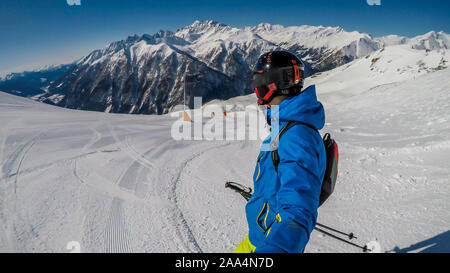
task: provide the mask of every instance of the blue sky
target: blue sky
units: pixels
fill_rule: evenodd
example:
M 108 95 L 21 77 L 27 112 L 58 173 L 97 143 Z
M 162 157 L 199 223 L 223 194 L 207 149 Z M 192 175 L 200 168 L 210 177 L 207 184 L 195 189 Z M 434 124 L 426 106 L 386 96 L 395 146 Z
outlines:
M 82 5 L 68 5 L 66 0 L 0 0 L 0 75 L 13 71 L 17 71 L 47 64 L 69 62 L 87 54 L 92 50 L 103 47 L 110 42 L 122 39 L 132 34 L 153 33 L 161 29 L 175 30 L 198 20 L 214 20 L 236 27 L 255 25 L 262 22 L 287 26 L 308 24 L 309 25 L 340 26 L 349 31 L 357 30 L 377 36 L 396 34 L 412 37 L 432 30 L 450 32 L 450 0 L 381 0 L 381 6 L 369 6 L 365 0 L 276 0 L 240 1 L 230 0 L 226 1 L 212 0 L 205 1 L 129 0 L 118 1 L 112 0 L 80 0 Z

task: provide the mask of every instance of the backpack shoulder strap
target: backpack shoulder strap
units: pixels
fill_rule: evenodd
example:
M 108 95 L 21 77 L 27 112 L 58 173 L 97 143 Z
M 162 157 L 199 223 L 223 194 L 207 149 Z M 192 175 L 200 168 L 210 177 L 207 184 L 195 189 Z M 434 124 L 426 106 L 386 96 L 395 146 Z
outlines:
M 271 144 L 272 150 L 272 154 L 271 152 L 272 159 L 276 172 L 278 172 L 278 166 L 280 162 L 280 160 L 278 152 L 278 148 L 279 142 L 283 134 L 291 128 L 297 125 L 304 125 L 318 132 L 318 130 L 313 126 L 309 124 L 303 122 L 297 121 L 291 121 L 283 127 L 278 134 L 276 138 Z

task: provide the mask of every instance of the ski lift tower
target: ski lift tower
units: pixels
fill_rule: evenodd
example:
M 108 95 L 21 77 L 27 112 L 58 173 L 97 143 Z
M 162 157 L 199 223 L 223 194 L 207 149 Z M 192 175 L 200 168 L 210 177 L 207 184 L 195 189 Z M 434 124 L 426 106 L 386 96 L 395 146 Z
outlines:
M 192 121 L 186 111 L 186 86 L 189 84 L 196 83 L 198 80 L 199 82 L 200 74 L 186 74 L 184 80 L 184 93 L 183 97 L 184 101 L 183 118 L 183 120 L 188 121 Z M 193 103 L 194 91 L 193 93 L 191 89 L 190 95 L 189 104 Z

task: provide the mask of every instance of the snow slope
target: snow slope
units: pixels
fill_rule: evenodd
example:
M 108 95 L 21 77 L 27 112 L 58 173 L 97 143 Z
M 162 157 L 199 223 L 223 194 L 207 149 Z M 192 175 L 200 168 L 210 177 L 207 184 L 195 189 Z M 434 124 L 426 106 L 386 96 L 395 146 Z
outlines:
M 62 109 L 0 92 L 0 251 L 35 252 L 67 252 L 66 246 L 71 240 L 80 242 L 82 252 L 231 252 L 247 233 L 244 209 L 245 203 L 242 197 L 223 187 L 226 180 L 236 181 L 251 186 L 251 179 L 260 141 L 176 141 L 170 137 L 171 126 L 176 119 L 170 115 L 154 116 L 122 115 Z M 328 123 L 322 132 L 331 132 L 340 145 L 340 172 L 335 193 L 319 211 L 319 222 L 356 234 L 362 244 L 377 237 L 385 251 L 450 251 L 449 227 L 450 193 L 448 164 L 450 151 L 450 69 L 439 71 L 381 86 L 334 101 L 332 96 L 324 96 Z M 313 232 L 306 252 L 359 252 L 354 248 Z M 250 96 L 234 98 L 235 103 L 248 104 Z M 227 119 L 233 119 L 239 112 L 227 114 Z
M 316 84 L 321 99 L 328 103 L 334 103 L 345 100 L 349 97 L 379 86 L 391 84 L 413 79 L 422 75 L 447 68 L 450 60 L 450 50 L 443 49 L 430 51 L 413 49 L 408 45 L 398 45 L 394 46 L 388 46 L 362 58 L 332 70 L 316 74 L 306 79 L 305 86 Z

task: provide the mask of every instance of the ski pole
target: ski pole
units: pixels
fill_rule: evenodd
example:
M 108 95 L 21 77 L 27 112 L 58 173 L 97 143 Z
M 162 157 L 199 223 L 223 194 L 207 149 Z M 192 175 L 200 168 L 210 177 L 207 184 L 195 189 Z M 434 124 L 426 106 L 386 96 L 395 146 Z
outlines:
M 233 182 L 226 182 L 225 185 L 226 188 L 229 188 L 237 192 L 243 196 L 246 200 L 247 202 L 251 197 L 252 193 L 252 189 L 248 187 L 246 187 L 240 184 Z
M 250 198 L 252 194 L 252 189 L 248 187 L 246 187 L 238 183 L 232 182 L 226 182 L 224 187 L 232 189 L 240 194 L 248 201 Z M 316 223 L 317 226 L 330 230 L 339 234 L 347 236 L 350 240 L 354 239 L 358 239 L 357 238 L 353 233 L 346 233 L 338 230 L 319 223 Z
M 348 236 L 349 240 L 353 239 L 357 239 L 357 237 L 352 233 L 346 233 L 338 230 L 319 223 L 315 223 L 319 227 L 315 227 L 315 231 L 316 230 L 331 237 L 341 241 L 362 249 L 365 252 L 369 251 L 366 246 L 363 247 L 336 236 L 324 230 L 319 228 L 320 226 L 321 227 L 337 233 L 343 235 Z M 238 183 L 232 182 L 226 182 L 225 187 L 228 188 L 232 189 L 240 194 L 248 201 L 250 198 L 252 194 L 252 189 L 248 187 L 246 187 Z
M 242 196 L 248 201 L 250 198 L 252 194 L 252 189 L 248 187 L 246 187 L 238 183 L 234 182 L 226 182 L 225 185 L 226 188 L 229 188 L 237 192 Z M 354 239 L 358 239 L 357 238 L 353 233 L 346 233 L 338 230 L 319 223 L 316 223 L 317 226 L 324 228 L 337 233 L 343 235 L 347 236 L 350 240 Z
M 333 238 L 346 243 L 361 249 L 364 251 L 362 252 L 369 252 L 370 250 L 365 245 L 364 247 L 351 242 L 336 236 L 326 231 L 316 227 L 315 230 L 316 230 Z
M 319 223 L 316 223 L 317 226 L 330 230 L 339 234 L 347 236 L 350 240 L 354 239 L 358 239 L 357 238 L 353 233 L 346 233 L 335 229 Z

